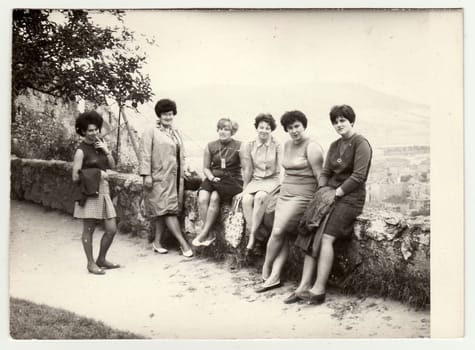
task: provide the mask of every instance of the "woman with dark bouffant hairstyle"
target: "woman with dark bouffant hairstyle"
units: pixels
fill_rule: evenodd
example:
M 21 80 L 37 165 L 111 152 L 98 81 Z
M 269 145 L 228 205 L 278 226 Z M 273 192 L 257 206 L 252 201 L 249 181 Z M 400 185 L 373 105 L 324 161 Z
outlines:
M 216 237 L 210 237 L 210 231 L 219 214 L 221 202 L 230 202 L 235 195 L 241 193 L 243 184 L 242 181 L 240 152 L 241 142 L 236 140 L 232 136 L 238 131 L 238 124 L 228 118 L 220 118 L 217 124 L 218 139 L 209 143 L 204 151 L 203 164 L 203 171 L 206 178 L 201 185 L 198 196 L 198 201 L 201 219 L 203 223 L 200 234 L 191 242 L 195 246 L 210 246 L 214 241 Z
M 281 164 L 281 145 L 270 135 L 276 128 L 276 123 L 272 115 L 268 114 L 259 114 L 255 119 L 254 125 L 257 132 L 257 138 L 254 140 L 243 145 L 241 152 L 241 156 L 243 172 L 243 182 L 242 203 L 243 211 L 246 223 L 246 232 L 249 237 L 248 243 L 246 249 L 252 250 L 255 243 L 255 236 L 263 217 L 264 213 L 263 207 L 270 193 L 277 189 L 280 184 L 279 176 Z
M 316 195 L 327 196 L 329 205 L 333 207 L 325 214 L 325 218 L 318 229 L 304 235 L 300 234 L 295 242 L 305 253 L 302 277 L 298 288 L 283 302 L 291 303 L 303 300 L 310 304 L 320 304 L 325 301 L 326 289 L 326 284 L 332 267 L 334 255 L 333 245 L 336 239 L 347 237 L 351 234 L 356 217 L 362 213 L 366 196 L 365 186 L 372 159 L 372 150 L 368 141 L 353 129 L 356 117 L 352 108 L 346 104 L 332 107 L 330 114 L 330 119 L 335 131 L 341 136 L 330 145 L 322 172 L 319 181 L 319 188 Z
M 109 192 L 108 176 L 106 170 L 115 167 L 115 162 L 104 140 L 99 137 L 103 123 L 103 118 L 95 111 L 81 113 L 76 120 L 75 128 L 77 133 L 82 136 L 83 140 L 76 151 L 74 156 L 72 176 L 73 181 L 79 185 L 79 196 L 75 198 L 74 217 L 83 219 L 83 225 L 82 242 L 87 260 L 87 268 L 90 273 L 100 275 L 105 274 L 105 269 L 113 269 L 121 266 L 106 260 L 106 255 L 116 232 L 116 213 Z M 97 220 L 104 220 L 105 232 L 101 240 L 99 254 L 96 261 L 93 256 L 92 237 L 95 229 Z
M 289 236 L 296 235 L 297 226 L 300 219 L 316 190 L 323 163 L 323 150 L 319 144 L 313 141 L 306 135 L 307 117 L 300 111 L 291 111 L 285 113 L 281 118 L 281 124 L 291 139 L 285 143 L 283 152 L 282 163 L 285 172 L 275 210 L 275 216 L 272 231 L 267 246 L 266 254 L 262 271 L 263 285 L 255 291 L 261 293 L 281 286 L 280 276 L 289 251 Z
M 169 252 L 162 244 L 162 239 L 166 227 L 179 242 L 182 255 L 188 258 L 193 257 L 193 251 L 183 235 L 178 218 L 182 211 L 183 205 L 185 166 L 184 147 L 181 134 L 173 125 L 177 112 L 176 103 L 169 99 L 161 99 L 156 103 L 155 108 L 157 122 L 155 126 L 144 131 L 140 143 L 140 158 L 139 173 L 143 178 L 145 211 L 148 216 L 152 218 L 154 226 L 155 236 L 152 246 L 153 251 L 161 255 Z

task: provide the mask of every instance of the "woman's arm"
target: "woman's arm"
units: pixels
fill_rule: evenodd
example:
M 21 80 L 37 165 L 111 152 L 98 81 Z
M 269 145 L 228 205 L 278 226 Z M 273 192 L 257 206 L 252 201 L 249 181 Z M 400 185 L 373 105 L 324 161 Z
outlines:
M 219 178 L 215 178 L 210 168 L 211 168 L 211 157 L 208 146 L 207 145 L 204 151 L 203 164 L 203 172 L 207 179 L 211 181 L 216 181 L 214 180 Z
M 72 176 L 72 181 L 74 182 L 78 182 L 79 180 L 79 171 L 82 167 L 84 155 L 83 151 L 81 149 L 77 149 L 75 153 L 73 161 Z
M 147 188 L 151 188 L 153 183 L 151 174 L 152 170 L 151 169 L 153 145 L 153 133 L 148 130 L 146 130 L 142 135 L 139 146 L 140 161 L 139 166 L 139 173 L 143 178 L 143 185 Z
M 94 145 L 95 148 L 97 149 L 101 149 L 107 157 L 108 165 L 110 169 L 114 169 L 115 167 L 115 161 L 112 156 L 111 152 L 109 150 L 107 145 L 105 141 L 99 138 L 98 138 Z
M 251 180 L 252 179 L 253 171 L 254 171 L 253 166 L 250 149 L 250 144 L 243 144 L 240 150 L 239 156 L 240 156 L 241 165 L 243 170 L 243 188 L 247 188 L 246 187 Z
M 370 146 L 368 142 L 363 138 L 360 142 L 357 143 L 354 155 L 353 166 L 353 172 L 343 183 L 337 190 L 337 196 L 342 196 L 349 193 L 353 191 L 365 183 L 367 178 L 371 161 L 372 155 L 372 151 Z
M 310 142 L 307 147 L 307 158 L 311 167 L 313 173 L 318 182 L 319 179 L 322 171 L 323 159 L 323 151 L 321 147 L 321 146 L 316 143 L 312 142 Z

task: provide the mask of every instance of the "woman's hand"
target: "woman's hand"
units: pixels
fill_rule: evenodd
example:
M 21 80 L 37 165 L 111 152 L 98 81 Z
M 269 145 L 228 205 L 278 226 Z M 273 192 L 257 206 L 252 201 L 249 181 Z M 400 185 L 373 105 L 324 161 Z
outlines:
M 104 179 L 108 179 L 108 173 L 105 171 L 101 170 L 101 178 Z
M 153 186 L 152 176 L 148 175 L 143 177 L 143 186 L 147 189 L 151 189 Z
M 211 180 L 211 181 L 216 183 L 221 181 L 221 178 L 217 177 L 213 177 Z
M 339 198 L 343 197 L 345 194 L 343 190 L 339 187 L 338 187 L 335 192 L 335 197 L 336 199 Z
M 100 149 L 107 155 L 111 154 L 110 153 L 110 151 L 108 149 L 107 145 L 104 141 L 99 138 L 97 138 L 94 144 L 95 149 Z

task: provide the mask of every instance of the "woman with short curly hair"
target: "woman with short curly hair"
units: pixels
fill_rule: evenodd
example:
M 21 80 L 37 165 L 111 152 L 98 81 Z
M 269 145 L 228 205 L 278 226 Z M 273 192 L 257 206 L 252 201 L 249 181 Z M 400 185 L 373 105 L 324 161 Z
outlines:
M 75 198 L 74 217 L 83 219 L 83 225 L 82 242 L 87 260 L 87 268 L 90 273 L 98 275 L 105 275 L 105 269 L 113 269 L 121 266 L 106 260 L 106 255 L 112 243 L 116 230 L 116 212 L 110 197 L 107 170 L 115 167 L 115 162 L 104 140 L 99 137 L 103 123 L 103 119 L 95 110 L 79 114 L 75 124 L 76 132 L 84 138 L 76 151 L 74 157 L 72 175 L 73 182 L 77 183 L 80 187 L 79 198 Z M 92 237 L 95 230 L 97 220 L 104 220 L 105 232 L 101 240 L 99 254 L 96 261 L 93 256 Z

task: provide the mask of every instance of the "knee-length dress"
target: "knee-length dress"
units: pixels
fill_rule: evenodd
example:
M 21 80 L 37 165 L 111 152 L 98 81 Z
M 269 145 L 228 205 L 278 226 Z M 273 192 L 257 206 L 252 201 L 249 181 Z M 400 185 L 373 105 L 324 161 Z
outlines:
M 73 216 L 76 218 L 87 219 L 109 219 L 117 216 L 113 203 L 110 197 L 109 182 L 105 179 L 101 178 L 99 185 L 98 196 L 88 196 L 83 207 L 76 201 L 75 203 Z M 83 159 L 82 169 L 98 168 L 104 171 L 109 168 L 107 157 L 103 151 L 95 148 L 93 144 L 89 144 L 83 141 L 78 148 L 82 150 L 84 156 Z
M 276 189 L 280 184 L 280 172 L 282 153 L 280 143 L 275 140 L 271 137 L 266 143 L 259 142 L 258 140 L 254 140 L 244 145 L 241 150 L 241 158 L 249 163 L 252 167 L 252 176 L 251 180 L 243 190 L 243 194 L 254 194 L 260 191 L 270 193 Z
M 282 165 L 285 171 L 283 180 L 276 206 L 273 227 L 282 229 L 288 233 L 295 234 L 298 223 L 308 204 L 312 199 L 318 184 L 307 157 L 307 149 L 310 142 L 314 142 L 307 138 L 298 144 L 296 144 L 291 140 L 286 142 L 284 146 Z
M 152 217 L 167 215 L 178 215 L 182 212 L 184 188 L 184 150 L 182 138 L 178 130 L 173 128 L 167 129 L 159 124 L 154 127 L 146 130 L 142 135 L 140 142 L 140 157 L 139 174 L 143 176 L 152 176 L 152 189 L 144 189 L 144 203 L 146 215 Z

